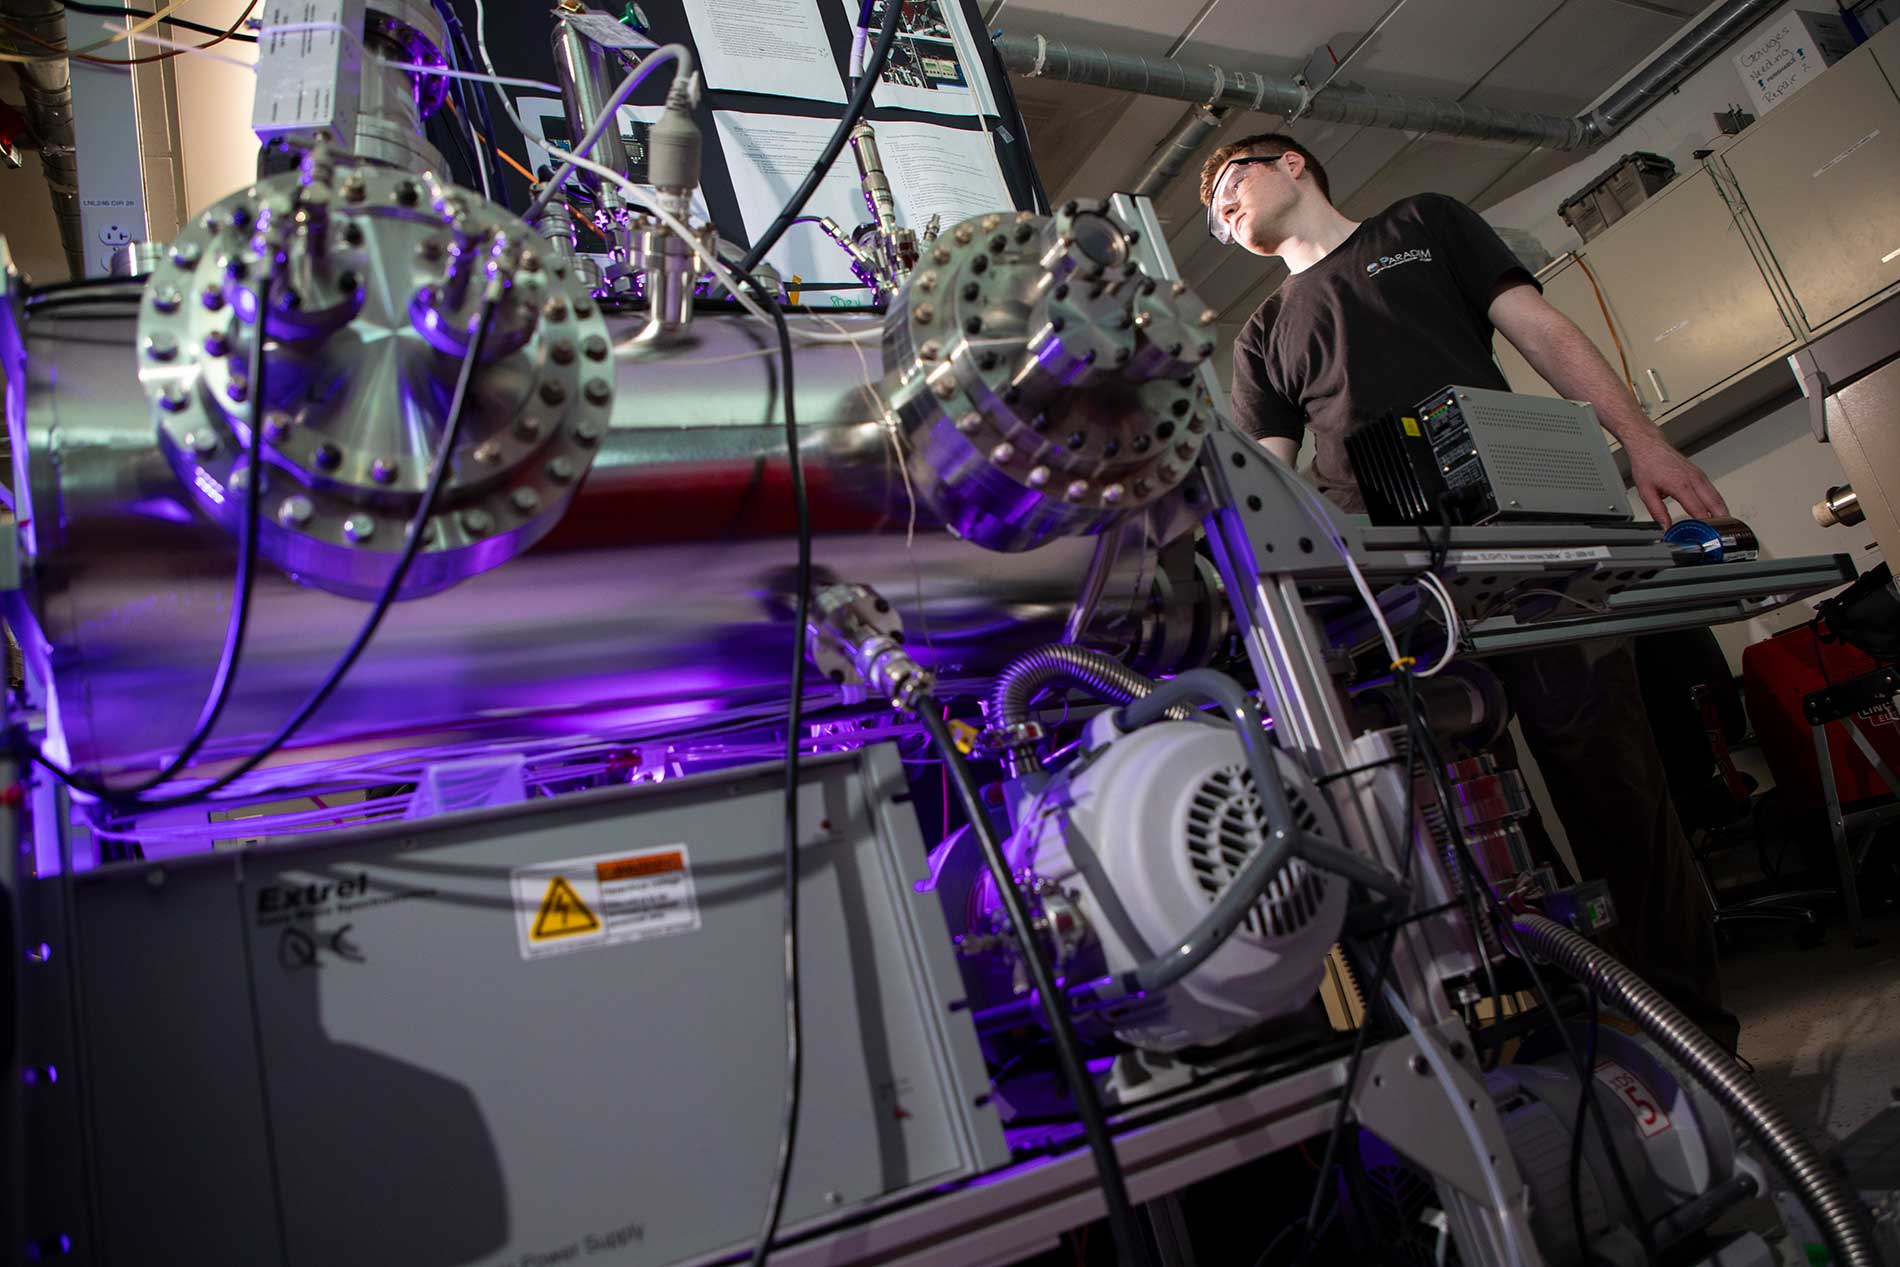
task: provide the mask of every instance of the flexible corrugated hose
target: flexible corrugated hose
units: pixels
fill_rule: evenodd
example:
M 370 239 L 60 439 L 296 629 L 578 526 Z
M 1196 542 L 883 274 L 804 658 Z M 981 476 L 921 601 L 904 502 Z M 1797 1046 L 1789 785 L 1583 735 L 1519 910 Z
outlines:
M 1525 946 L 1596 989 L 1603 999 L 1623 1010 L 1734 1115 L 1785 1176 L 1825 1237 L 1834 1262 L 1841 1267 L 1880 1267 L 1873 1236 L 1856 1194 L 1729 1055 L 1628 967 L 1565 926 L 1540 915 L 1523 914 L 1512 922 Z
M 1086 692 L 1105 702 L 1124 706 L 1153 693 L 1158 683 L 1109 656 L 1071 645 L 1052 644 L 1031 650 L 1010 663 L 999 676 L 990 696 L 991 725 L 1001 730 L 1020 725 L 1027 720 L 1029 701 L 1043 688 L 1059 682 Z M 1032 744 L 1010 746 L 1006 753 L 1016 774 L 1039 773 L 1044 767 Z M 1169 711 L 1171 718 L 1185 720 L 1189 714 L 1184 707 Z

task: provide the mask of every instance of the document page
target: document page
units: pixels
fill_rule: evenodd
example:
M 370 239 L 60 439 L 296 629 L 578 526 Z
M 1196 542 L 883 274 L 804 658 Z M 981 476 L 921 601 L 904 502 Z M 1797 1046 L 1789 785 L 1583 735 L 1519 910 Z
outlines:
M 847 99 L 816 0 L 681 0 L 699 55 L 699 67 L 706 87 L 835 102 Z
M 970 216 L 1013 208 L 989 138 L 984 133 L 915 122 L 887 122 L 876 125 L 878 145 L 891 183 L 900 225 L 922 231 L 932 214 L 940 215 L 945 229 Z M 810 169 L 836 125 L 836 120 L 714 111 L 714 120 L 748 236 L 755 238 L 767 228 Z M 766 258 L 786 281 L 838 282 L 851 280 L 847 256 L 813 223 L 791 227 Z M 820 184 L 801 214 L 832 217 L 848 232 L 871 219 L 859 186 L 855 164 L 847 147 Z M 846 302 L 861 302 L 861 293 Z
M 956 0 L 897 0 L 901 7 L 896 38 L 872 100 L 872 105 L 958 115 L 998 113 L 973 35 Z M 868 62 L 882 24 L 886 0 L 879 0 L 873 5 L 863 58 Z M 857 0 L 832 0 L 844 12 L 847 21 L 855 26 L 859 7 Z

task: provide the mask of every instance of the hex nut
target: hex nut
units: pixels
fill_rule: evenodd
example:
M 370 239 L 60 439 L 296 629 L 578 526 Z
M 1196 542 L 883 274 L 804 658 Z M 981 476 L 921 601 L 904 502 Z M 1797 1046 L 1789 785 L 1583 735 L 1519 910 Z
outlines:
M 301 494 L 297 494 L 287 498 L 277 508 L 277 522 L 286 527 L 305 528 L 314 517 L 314 505 L 310 498 Z

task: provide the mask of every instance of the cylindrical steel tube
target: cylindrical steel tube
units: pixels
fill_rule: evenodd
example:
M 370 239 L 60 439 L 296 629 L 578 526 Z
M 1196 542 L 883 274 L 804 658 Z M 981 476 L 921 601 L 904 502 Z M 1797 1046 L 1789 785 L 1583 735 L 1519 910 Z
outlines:
M 793 524 L 777 390 L 777 351 L 772 329 L 748 318 L 706 314 L 665 350 L 633 343 L 640 317 L 611 318 L 615 413 L 597 459 L 562 521 L 530 552 L 436 595 L 398 604 L 357 666 L 300 735 L 297 759 L 371 745 L 402 750 L 453 739 L 617 733 L 783 700 L 792 639 Z M 133 321 L 65 320 L 50 312 L 26 321 L 27 372 L 14 415 L 22 534 L 34 548 L 26 618 L 13 623 L 43 679 L 51 678 L 53 723 L 80 769 L 146 770 L 188 734 L 214 669 L 231 596 L 235 542 L 198 511 L 155 442 L 152 408 L 140 387 Z M 796 384 L 819 576 L 871 584 L 900 608 L 917 658 L 939 673 L 946 692 L 977 690 L 1015 654 L 1058 637 L 1094 543 L 1075 538 L 1023 555 L 999 556 L 949 537 L 920 505 L 913 545 L 903 471 L 857 348 L 800 346 Z M 205 753 L 212 758 L 242 755 L 293 711 L 362 621 L 366 607 L 263 568 L 235 694 Z M 1108 580 L 1096 627 L 1139 624 L 1155 567 L 1144 551 L 1128 550 Z
M 569 134 L 575 144 L 583 137 L 617 89 L 619 77 L 613 73 L 611 56 L 605 49 L 563 18 L 557 10 L 552 45 L 557 81 L 561 88 Z M 588 156 L 609 169 L 624 174 L 630 172 L 630 158 L 617 123 L 606 127 Z M 618 207 L 622 201 L 618 190 L 584 169 L 576 174 L 583 184 L 599 198 L 603 207 Z
M 1550 959 L 1569 974 L 1594 986 L 1606 1003 L 1624 1012 L 1690 1073 L 1728 1110 L 1782 1171 L 1817 1224 L 1837 1262 L 1845 1267 L 1875 1267 L 1879 1260 L 1857 1196 L 1778 1107 L 1765 1096 L 1741 1067 L 1654 989 L 1623 964 L 1565 926 L 1538 914 L 1525 914 L 1514 920 L 1514 927 L 1530 951 Z
M 1211 109 L 1205 106 L 1198 106 L 1190 109 L 1157 148 L 1155 156 L 1146 171 L 1139 177 L 1132 190 L 1135 195 L 1156 198 L 1191 160 L 1205 142 L 1220 128 L 1228 113 L 1225 107 Z

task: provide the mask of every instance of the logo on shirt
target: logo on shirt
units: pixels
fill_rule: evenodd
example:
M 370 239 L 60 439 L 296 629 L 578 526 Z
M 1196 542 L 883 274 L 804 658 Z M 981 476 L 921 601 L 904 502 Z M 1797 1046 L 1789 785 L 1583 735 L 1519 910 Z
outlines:
M 1368 276 L 1376 275 L 1381 272 L 1405 264 L 1415 262 L 1431 262 L 1432 256 L 1430 249 L 1416 248 L 1388 256 L 1382 256 L 1376 261 L 1366 265 L 1366 272 Z

